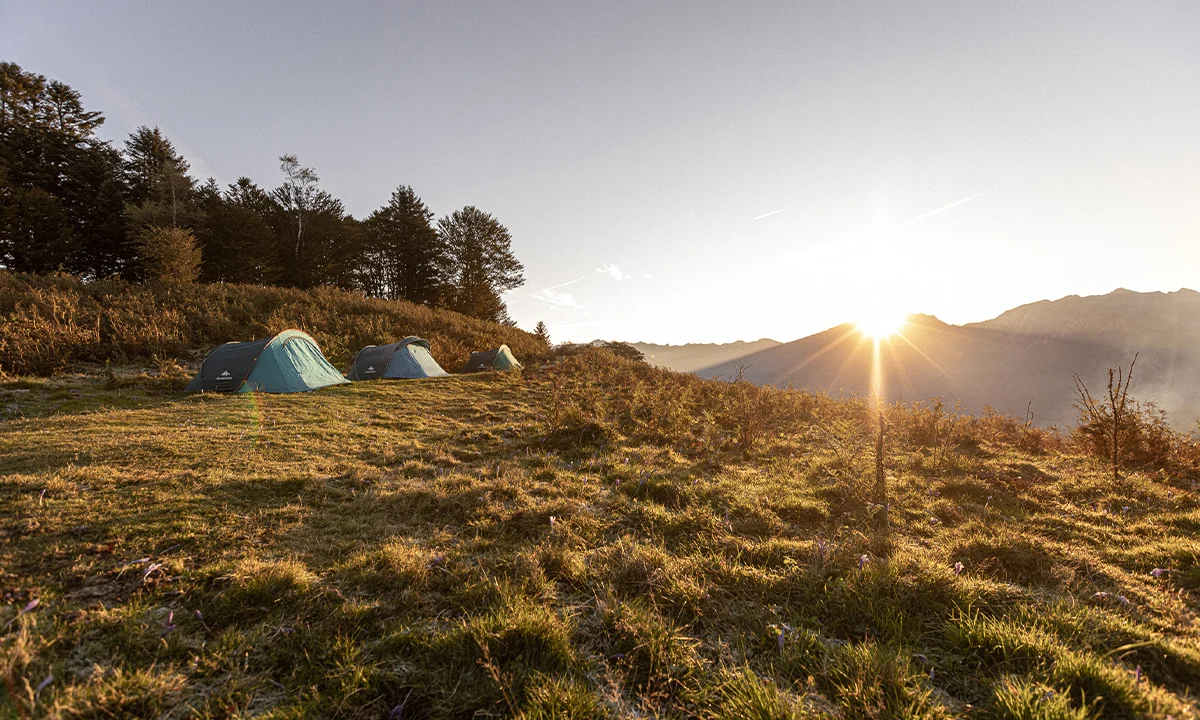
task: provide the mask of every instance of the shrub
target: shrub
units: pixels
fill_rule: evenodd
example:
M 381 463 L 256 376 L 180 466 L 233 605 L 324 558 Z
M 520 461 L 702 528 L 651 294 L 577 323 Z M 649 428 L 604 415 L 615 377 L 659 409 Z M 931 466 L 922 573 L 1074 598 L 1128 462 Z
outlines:
M 538 338 L 521 330 L 407 302 L 367 298 L 361 294 L 327 287 L 305 290 L 250 285 L 157 283 L 140 285 L 114 280 L 85 283 L 71 276 L 37 276 L 0 270 L 0 369 L 9 373 L 47 375 L 79 361 L 104 362 L 161 362 L 168 359 L 191 362 L 223 342 L 257 339 L 294 326 L 314 336 L 331 362 L 347 366 L 356 351 L 365 345 L 391 342 L 411 334 L 430 340 L 435 358 L 451 371 L 464 364 L 471 351 L 506 344 L 524 361 L 547 352 Z

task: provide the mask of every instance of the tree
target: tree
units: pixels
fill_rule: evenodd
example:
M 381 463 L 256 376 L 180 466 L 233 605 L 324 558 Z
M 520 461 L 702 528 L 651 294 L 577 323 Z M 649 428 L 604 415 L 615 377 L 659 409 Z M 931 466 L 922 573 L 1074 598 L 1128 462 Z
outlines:
M 286 182 L 271 194 L 281 213 L 276 229 L 280 242 L 279 262 L 282 282 L 299 287 L 309 287 L 325 283 L 348 287 L 354 286 L 352 268 L 357 257 L 349 246 L 358 242 L 358 227 L 347 218 L 342 203 L 317 186 L 319 179 L 313 169 L 301 167 L 295 155 L 283 155 L 280 159 Z M 282 242 L 285 235 L 291 239 L 285 248 Z
M 201 261 L 201 253 L 195 237 L 191 231 L 179 228 L 155 226 L 149 226 L 141 229 L 137 242 L 137 246 L 143 269 L 148 279 L 166 282 L 181 283 L 192 283 L 198 278 Z
M 278 283 L 281 273 L 275 261 L 278 236 L 270 221 L 281 213 L 279 207 L 268 193 L 243 176 L 222 192 L 213 180 L 198 189 L 196 199 L 201 218 L 196 230 L 203 257 L 200 279 L 207 282 L 228 282 L 270 284 Z
M 534 334 L 547 348 L 551 347 L 551 341 L 547 326 L 545 325 L 544 321 L 539 321 L 535 327 Z
M 364 222 L 365 238 L 364 289 L 370 294 L 393 299 L 403 299 L 427 305 L 436 304 L 441 294 L 448 260 L 445 243 L 431 224 L 433 214 L 409 186 L 400 186 L 392 194 L 388 204 L 374 211 Z
M 0 263 L 15 270 L 38 272 L 63 269 L 92 279 L 130 271 L 134 254 L 126 240 L 125 187 L 119 154 L 93 133 L 105 120 L 99 112 L 84 110 L 80 95 L 67 85 L 21 69 L 15 63 L 0 63 L 0 219 Z
M 195 181 L 187 175 L 190 165 L 175 149 L 172 143 L 163 135 L 158 127 L 152 128 L 141 126 L 125 141 L 123 169 L 131 200 L 136 205 L 153 202 L 171 209 L 172 225 L 178 226 L 179 207 L 190 199 L 195 187 Z
M 511 252 L 511 236 L 508 230 L 491 215 L 472 206 L 468 206 L 438 221 L 438 230 L 446 247 L 447 257 L 448 304 L 451 308 L 469 315 L 495 321 L 510 321 L 500 294 L 524 284 L 523 266 Z

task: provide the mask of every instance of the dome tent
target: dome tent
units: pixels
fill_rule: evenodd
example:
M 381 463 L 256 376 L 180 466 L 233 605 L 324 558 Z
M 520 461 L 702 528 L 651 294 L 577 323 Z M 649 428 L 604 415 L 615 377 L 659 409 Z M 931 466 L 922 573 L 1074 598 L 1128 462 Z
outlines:
M 490 351 L 472 352 L 463 372 L 477 372 L 491 370 L 503 371 L 522 368 L 521 364 L 511 352 L 507 345 L 502 345 L 495 350 Z
M 430 342 L 417 337 L 411 336 L 398 342 L 377 346 L 368 346 L 359 351 L 355 358 L 349 377 L 351 380 L 358 381 L 381 378 L 390 379 L 410 379 L 445 376 L 449 374 L 432 358 Z
M 214 349 L 204 361 L 199 372 L 187 387 L 185 391 L 247 392 L 258 391 L 276 393 L 289 393 L 311 391 L 319 388 L 349 382 L 326 359 L 312 337 L 298 330 L 286 330 L 266 339 L 247 342 L 229 342 Z

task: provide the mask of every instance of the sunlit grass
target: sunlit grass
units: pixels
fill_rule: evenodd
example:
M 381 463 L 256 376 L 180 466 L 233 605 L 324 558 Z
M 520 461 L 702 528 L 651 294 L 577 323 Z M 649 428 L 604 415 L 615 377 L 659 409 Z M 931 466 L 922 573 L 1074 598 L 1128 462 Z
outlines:
M 1114 486 L 1100 463 L 1069 453 L 1057 437 L 1000 417 L 952 418 L 940 404 L 888 409 L 891 534 L 876 531 L 871 503 L 873 414 L 868 402 L 718 383 L 637 366 L 591 351 L 518 374 L 356 384 L 291 396 L 183 396 L 171 378 L 54 378 L 0 383 L 0 507 L 0 666 L 18 699 L 0 691 L 0 717 L 51 714 L 63 717 L 228 716 L 457 717 L 808 717 L 1078 717 L 1195 716 L 1200 670 L 1196 592 L 1200 591 L 1200 505 L 1187 480 L 1134 472 Z

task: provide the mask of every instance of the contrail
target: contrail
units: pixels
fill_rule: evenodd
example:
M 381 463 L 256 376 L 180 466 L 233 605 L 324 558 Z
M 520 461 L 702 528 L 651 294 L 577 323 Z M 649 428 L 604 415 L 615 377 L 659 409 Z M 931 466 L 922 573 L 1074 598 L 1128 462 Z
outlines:
M 949 211 L 974 200 L 981 196 L 983 193 L 974 194 L 933 210 L 918 215 L 895 227 L 889 234 L 894 234 L 921 221 Z
M 559 288 L 566 287 L 577 283 L 585 279 L 587 276 L 582 276 L 573 280 L 544 288 L 546 290 L 555 290 Z
M 766 218 L 783 212 L 790 209 L 791 205 L 783 208 L 760 215 L 756 217 L 752 218 L 751 222 L 757 221 Z

